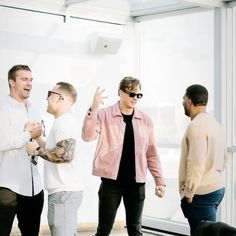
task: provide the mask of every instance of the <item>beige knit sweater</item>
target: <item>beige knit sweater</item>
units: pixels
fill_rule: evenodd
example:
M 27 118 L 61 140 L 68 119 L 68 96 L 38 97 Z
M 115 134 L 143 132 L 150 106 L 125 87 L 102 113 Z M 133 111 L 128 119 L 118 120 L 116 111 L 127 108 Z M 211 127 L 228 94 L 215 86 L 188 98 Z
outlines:
M 181 197 L 193 197 L 194 193 L 200 195 L 212 192 L 224 187 L 224 179 L 223 172 L 228 158 L 227 151 L 224 139 L 224 134 L 220 125 L 213 116 L 207 113 L 199 113 L 191 122 L 188 126 L 182 141 L 181 158 L 179 168 L 179 190 Z

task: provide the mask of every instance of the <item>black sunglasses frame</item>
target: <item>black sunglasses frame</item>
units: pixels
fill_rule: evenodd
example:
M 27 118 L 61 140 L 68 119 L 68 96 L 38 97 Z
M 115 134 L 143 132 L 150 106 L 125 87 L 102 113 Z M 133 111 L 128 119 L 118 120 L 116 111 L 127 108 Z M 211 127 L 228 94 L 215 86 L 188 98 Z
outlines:
M 144 96 L 143 95 L 142 93 L 134 93 L 126 90 L 122 90 L 123 92 L 129 95 L 129 97 L 134 98 L 135 96 L 139 99 L 140 99 Z
M 64 99 L 62 95 L 62 94 L 49 90 L 47 95 L 47 99 L 48 98 L 53 94 L 59 95 L 60 97 L 60 99 Z

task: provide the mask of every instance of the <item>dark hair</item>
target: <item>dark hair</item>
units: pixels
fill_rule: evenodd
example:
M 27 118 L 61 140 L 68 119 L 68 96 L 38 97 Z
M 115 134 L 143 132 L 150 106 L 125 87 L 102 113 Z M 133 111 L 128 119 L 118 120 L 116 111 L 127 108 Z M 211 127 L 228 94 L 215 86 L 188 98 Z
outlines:
M 10 80 L 14 80 L 15 82 L 16 76 L 16 72 L 20 70 L 24 70 L 32 72 L 30 71 L 32 70 L 28 67 L 30 66 L 24 65 L 18 64 L 20 65 L 15 65 L 9 70 L 8 75 L 8 81 Z
M 207 89 L 203 86 L 198 84 L 194 84 L 194 85 L 189 86 L 186 90 L 185 96 L 189 98 L 195 106 L 206 106 L 208 101 L 208 93 Z
M 74 102 L 75 102 L 77 98 L 77 94 L 76 89 L 73 87 L 74 86 L 66 82 L 59 82 L 55 84 L 58 85 L 59 85 L 59 89 L 63 90 L 64 92 L 72 98 L 74 104 Z
M 139 80 L 136 78 L 129 76 L 125 77 L 120 81 L 119 87 L 119 90 L 132 90 L 136 88 L 136 87 L 140 87 L 138 88 L 141 89 L 141 85 Z

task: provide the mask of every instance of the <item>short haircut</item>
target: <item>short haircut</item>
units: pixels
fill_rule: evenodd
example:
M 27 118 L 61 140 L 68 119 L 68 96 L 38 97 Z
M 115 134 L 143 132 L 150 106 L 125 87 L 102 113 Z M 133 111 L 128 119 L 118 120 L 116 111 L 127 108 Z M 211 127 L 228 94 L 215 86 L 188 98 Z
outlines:
M 16 76 L 16 72 L 20 70 L 30 71 L 31 73 L 31 68 L 30 70 L 29 66 L 25 65 L 18 64 L 20 65 L 15 65 L 9 70 L 8 75 L 8 81 L 10 80 L 14 80 L 15 82 Z
M 77 94 L 76 89 L 73 87 L 74 86 L 66 82 L 59 82 L 55 85 L 58 85 L 60 90 L 64 90 L 62 91 L 64 92 L 72 98 L 73 102 L 74 104 L 77 99 Z
M 189 86 L 186 90 L 185 96 L 189 98 L 195 106 L 206 106 L 208 101 L 208 93 L 207 89 L 203 86 L 198 84 L 194 84 L 194 85 Z
M 138 87 L 140 88 L 138 89 L 141 89 L 141 85 L 139 80 L 137 78 L 131 77 L 124 77 L 120 82 L 119 86 L 119 90 L 123 90 L 121 91 L 128 90 L 130 91 Z

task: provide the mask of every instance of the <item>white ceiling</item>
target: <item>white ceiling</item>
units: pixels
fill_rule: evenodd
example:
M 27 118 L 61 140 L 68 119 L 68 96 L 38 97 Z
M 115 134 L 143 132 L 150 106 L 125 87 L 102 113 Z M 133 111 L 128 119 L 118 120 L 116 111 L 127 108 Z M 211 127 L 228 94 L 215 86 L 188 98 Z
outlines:
M 165 12 L 180 10 L 196 7 L 196 5 L 185 1 L 177 0 L 153 0 L 139 1 L 131 0 L 130 3 L 131 12 L 131 16 L 140 16 Z
M 131 17 L 147 15 L 180 10 L 187 9 L 203 7 L 209 8 L 222 6 L 223 2 L 230 1 L 228 0 L 161 0 L 36 0 L 0 0 L 0 5 L 8 6 L 27 9 L 31 10 L 47 12 L 58 14 L 63 14 L 76 17 L 80 17 L 87 18 L 104 21 L 109 21 L 123 24 Z

